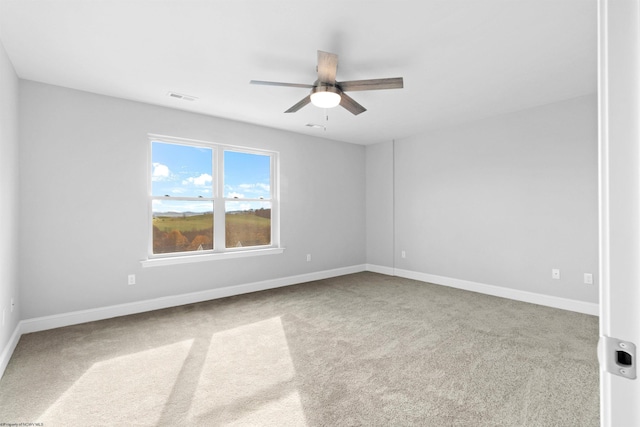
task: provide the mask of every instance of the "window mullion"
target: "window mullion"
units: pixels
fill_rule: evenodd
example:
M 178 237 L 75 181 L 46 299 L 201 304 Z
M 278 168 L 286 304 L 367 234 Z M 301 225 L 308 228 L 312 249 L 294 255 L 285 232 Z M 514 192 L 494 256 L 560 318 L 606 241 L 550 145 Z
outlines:
M 269 192 L 271 204 L 271 234 L 272 238 L 271 242 L 275 247 L 280 245 L 279 235 L 280 237 L 279 218 L 279 185 L 278 181 L 279 173 L 278 169 L 279 165 L 276 161 L 275 156 L 271 155 L 270 158 L 270 190 Z
M 214 210 L 214 250 L 221 251 L 225 249 L 225 214 L 224 191 L 224 171 L 223 152 L 221 149 L 217 148 L 212 151 L 214 171 Z

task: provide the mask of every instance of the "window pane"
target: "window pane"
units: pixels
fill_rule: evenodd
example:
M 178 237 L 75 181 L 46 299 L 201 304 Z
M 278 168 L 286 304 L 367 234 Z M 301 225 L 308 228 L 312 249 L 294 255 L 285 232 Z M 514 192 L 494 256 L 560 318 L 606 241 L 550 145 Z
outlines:
M 213 202 L 160 200 L 155 199 L 152 203 L 153 221 L 153 254 L 205 250 L 213 250 Z
M 270 186 L 270 156 L 230 151 L 224 151 L 224 197 L 228 198 L 271 199 Z
M 253 202 L 227 201 L 225 204 L 225 244 L 227 248 L 252 246 L 271 245 L 271 202 Z
M 157 142 L 152 142 L 152 196 L 192 197 L 212 198 L 212 149 L 209 148 Z

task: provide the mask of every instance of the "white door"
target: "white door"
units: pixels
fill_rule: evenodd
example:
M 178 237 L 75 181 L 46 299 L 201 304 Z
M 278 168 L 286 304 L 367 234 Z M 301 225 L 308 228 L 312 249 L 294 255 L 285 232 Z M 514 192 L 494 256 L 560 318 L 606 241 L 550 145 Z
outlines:
M 640 379 L 632 370 L 638 366 L 637 353 L 632 361 L 629 357 L 633 344 L 640 347 L 640 51 L 640 0 L 599 0 L 599 49 L 600 147 L 600 339 L 601 426 L 609 427 L 640 426 Z

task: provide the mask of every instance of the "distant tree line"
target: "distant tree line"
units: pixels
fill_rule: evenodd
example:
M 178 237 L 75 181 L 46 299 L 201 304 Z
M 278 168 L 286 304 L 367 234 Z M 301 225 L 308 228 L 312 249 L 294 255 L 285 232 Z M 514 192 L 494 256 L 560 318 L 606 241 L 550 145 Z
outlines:
M 153 227 L 153 253 L 166 253 L 201 250 L 209 250 L 213 248 L 213 228 L 203 229 L 205 230 L 180 231 L 176 229 L 166 232 L 161 231 L 155 224 Z
M 157 216 L 154 220 L 153 231 L 153 253 L 157 254 L 203 250 L 213 250 L 213 227 L 195 229 L 195 217 L 174 217 L 170 218 Z M 252 246 L 267 245 L 271 243 L 271 209 L 259 209 L 239 213 L 227 214 L 225 218 L 225 247 Z M 155 224 L 161 224 L 160 228 Z
M 259 217 L 271 219 L 271 209 L 267 209 L 261 208 L 254 211 L 253 211 L 255 215 Z

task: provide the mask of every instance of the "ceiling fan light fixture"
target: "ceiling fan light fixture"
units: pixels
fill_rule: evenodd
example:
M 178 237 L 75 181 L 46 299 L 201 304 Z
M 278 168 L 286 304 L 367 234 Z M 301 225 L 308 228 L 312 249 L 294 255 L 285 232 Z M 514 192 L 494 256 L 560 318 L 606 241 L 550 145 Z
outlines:
M 331 108 L 335 107 L 340 104 L 341 98 L 339 89 L 333 86 L 320 86 L 313 88 L 310 96 L 312 104 L 320 108 Z
M 310 103 L 320 108 L 332 108 L 339 105 L 354 115 L 358 115 L 368 110 L 346 94 L 351 91 L 358 91 L 388 89 L 398 89 L 403 88 L 403 77 L 344 81 L 337 81 L 336 76 L 338 61 L 338 55 L 318 50 L 317 72 L 318 78 L 312 85 L 296 83 L 288 83 L 267 81 L 251 80 L 250 84 L 304 88 L 312 89 L 310 93 L 283 113 L 295 113 Z

